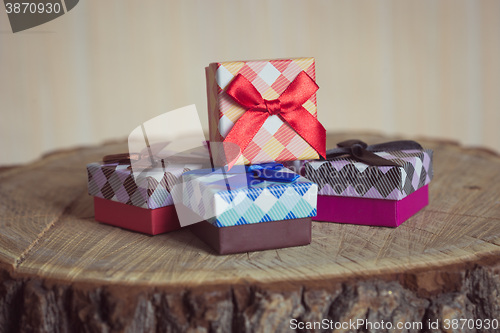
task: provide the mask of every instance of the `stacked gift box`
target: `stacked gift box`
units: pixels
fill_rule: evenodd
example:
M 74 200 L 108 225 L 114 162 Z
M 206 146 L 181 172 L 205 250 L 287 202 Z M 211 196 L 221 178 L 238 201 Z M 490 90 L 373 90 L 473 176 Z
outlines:
M 236 164 L 253 164 L 274 161 L 282 161 L 316 159 L 325 153 L 326 132 L 317 119 L 316 92 L 318 88 L 315 82 L 315 62 L 313 57 L 283 60 L 224 62 L 211 64 L 206 70 L 207 78 L 209 125 L 210 141 L 233 142 L 241 148 L 241 155 Z
M 369 146 L 365 143 L 357 140 L 352 140 L 340 143 L 341 147 L 327 152 L 327 161 L 310 161 L 304 164 L 304 172 L 306 177 L 318 184 L 319 188 L 318 205 L 318 214 L 314 220 L 323 221 L 393 227 L 398 226 L 428 204 L 428 186 L 433 176 L 432 160 L 433 154 L 432 150 L 424 149 L 417 143 L 413 141 L 398 141 Z
M 87 165 L 88 183 L 88 192 L 94 199 L 95 219 L 101 222 L 153 235 L 176 230 L 180 228 L 172 197 L 169 191 L 169 178 L 178 179 L 187 168 L 178 168 L 166 171 L 160 170 L 153 170 L 143 173 L 141 182 L 133 176 L 130 159 L 128 156 L 118 155 L 119 160 L 110 160 L 110 156 L 106 156 L 103 162 L 91 163 Z
M 396 227 L 428 204 L 428 185 L 432 177 L 432 151 L 424 149 L 414 142 L 404 141 L 369 146 L 357 139 L 339 143 L 339 147 L 326 151 L 326 131 L 317 118 L 315 63 L 314 58 L 211 63 L 206 69 L 210 146 L 221 148 L 216 152 L 207 149 L 210 159 L 193 168 L 179 165 L 165 167 L 162 159 L 161 167 L 151 165 L 138 172 L 131 167 L 133 152 L 126 156 L 119 155 L 106 158 L 104 162 L 87 165 L 89 194 L 94 196 L 96 220 L 124 228 L 150 234 L 169 232 L 189 225 L 189 229 L 219 253 L 224 254 L 305 245 L 311 242 L 311 220 Z M 299 163 L 304 172 L 300 176 L 278 162 L 293 165 Z M 147 161 L 143 153 L 141 159 Z
M 249 166 L 236 165 L 229 170 L 225 168 L 213 170 L 202 169 L 183 173 L 183 202 L 196 217 L 191 221 L 201 221 L 190 226 L 191 230 L 220 253 L 244 252 L 310 244 L 311 238 L 311 218 L 316 215 L 317 185 L 277 163 L 269 163 Z

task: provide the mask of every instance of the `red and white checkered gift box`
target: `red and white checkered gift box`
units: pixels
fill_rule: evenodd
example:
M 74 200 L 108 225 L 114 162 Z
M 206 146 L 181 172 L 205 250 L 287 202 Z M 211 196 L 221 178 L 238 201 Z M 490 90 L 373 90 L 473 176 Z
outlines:
M 209 119 L 210 141 L 223 142 L 237 122 L 249 109 L 242 105 L 227 93 L 230 84 L 239 74 L 249 81 L 258 92 L 266 104 L 278 99 L 299 76 L 305 77 L 304 72 L 315 87 L 311 95 L 304 98 L 305 102 L 301 105 L 297 105 L 301 112 L 308 112 L 313 117 L 305 117 L 303 113 L 299 118 L 306 118 L 315 125 L 308 133 L 309 137 L 299 135 L 295 129 L 279 115 L 275 114 L 268 109 L 269 114 L 260 128 L 255 129 L 256 133 L 243 147 L 239 143 L 242 153 L 234 164 L 252 164 L 275 161 L 283 161 L 313 159 L 319 159 L 319 154 L 324 155 L 325 137 L 324 129 L 317 120 L 317 112 L 315 74 L 315 58 L 299 58 L 295 59 L 246 61 L 212 63 L 206 69 Z M 320 144 L 311 144 L 315 140 Z

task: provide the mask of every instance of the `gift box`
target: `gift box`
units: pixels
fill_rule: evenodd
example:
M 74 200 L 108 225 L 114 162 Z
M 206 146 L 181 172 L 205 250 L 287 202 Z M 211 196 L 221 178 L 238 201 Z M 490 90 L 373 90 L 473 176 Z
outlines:
M 279 248 L 309 244 L 311 240 L 311 217 L 316 216 L 317 185 L 277 164 L 271 166 L 267 165 L 256 177 L 254 170 L 257 166 L 244 167 L 239 164 L 230 169 L 208 169 L 186 172 L 183 176 L 183 206 L 193 214 L 193 221 L 202 221 L 189 226 L 192 231 L 220 254 L 234 253 Z
M 130 163 L 117 162 L 105 163 L 100 162 L 87 164 L 88 182 L 88 192 L 94 199 L 95 219 L 100 222 L 128 229 L 153 235 L 167 232 L 179 229 L 180 227 L 170 191 L 170 184 L 174 184 L 185 171 L 189 171 L 189 168 L 169 168 L 167 172 L 157 169 L 142 172 L 139 178 L 134 178 Z
M 296 59 L 225 62 L 212 63 L 206 69 L 210 142 L 231 142 L 239 146 L 241 153 L 232 163 L 237 164 L 257 164 L 262 162 L 315 159 L 325 154 L 326 131 L 317 119 L 316 91 L 318 87 L 315 82 L 315 58 L 300 58 Z
M 393 227 L 397 227 L 428 204 L 428 186 L 433 176 L 432 160 L 433 156 L 432 150 L 422 148 L 418 143 L 411 141 L 399 141 L 370 146 L 358 140 L 350 140 L 340 144 L 341 147 L 327 152 L 328 160 L 307 162 L 304 167 L 305 177 L 318 184 L 318 213 L 314 220 L 323 221 Z
M 180 225 L 174 205 L 167 206 L 154 209 L 150 209 L 138 207 L 111 200 L 103 199 L 99 197 L 94 197 L 94 206 L 95 220 L 103 223 L 146 234 L 155 235 L 180 229 Z

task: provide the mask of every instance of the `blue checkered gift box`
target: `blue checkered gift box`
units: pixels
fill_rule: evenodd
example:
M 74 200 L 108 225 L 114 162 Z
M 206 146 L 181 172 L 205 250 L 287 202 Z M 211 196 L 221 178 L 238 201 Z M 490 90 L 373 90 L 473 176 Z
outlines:
M 183 174 L 183 204 L 205 220 L 218 227 L 223 227 L 248 224 L 311 217 L 316 216 L 317 192 L 317 185 L 285 168 L 281 164 L 272 171 L 288 178 L 297 178 L 292 181 L 281 181 L 271 177 L 254 178 L 248 171 L 248 167 L 240 166 L 235 166 L 228 172 L 219 169 L 215 171 L 207 169 L 192 171 Z

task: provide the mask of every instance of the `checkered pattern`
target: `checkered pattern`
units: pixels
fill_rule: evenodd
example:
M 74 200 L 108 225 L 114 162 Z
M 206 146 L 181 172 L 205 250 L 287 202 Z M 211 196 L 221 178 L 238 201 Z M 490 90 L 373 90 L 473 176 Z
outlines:
M 241 74 L 250 81 L 265 99 L 271 100 L 279 97 L 301 71 L 305 71 L 311 78 L 315 80 L 315 66 L 314 57 L 283 60 L 212 63 L 207 69 L 207 82 L 209 117 L 210 141 L 223 141 L 236 122 L 246 110 L 232 99 L 224 90 L 227 85 L 236 75 Z M 282 121 L 278 116 L 274 115 L 269 117 L 243 152 L 241 157 L 235 164 L 255 164 L 264 162 L 312 159 L 318 159 L 318 153 L 287 124 Z M 316 93 L 302 106 L 313 115 L 317 115 Z
M 90 195 L 143 208 L 154 209 L 174 204 L 171 194 L 169 186 L 178 182 L 183 172 L 190 170 L 186 168 L 171 169 L 166 172 L 153 170 L 142 172 L 139 178 L 135 180 L 129 165 L 93 163 L 87 165 L 88 181 L 88 192 Z
M 382 166 L 370 166 L 347 157 L 339 157 L 329 161 L 312 161 L 305 164 L 305 176 L 319 186 L 319 195 L 354 197 L 394 200 L 400 200 L 429 183 L 433 176 L 433 169 L 432 165 L 433 151 L 426 149 L 424 150 L 414 150 L 383 152 L 374 153 L 380 156 L 399 163 L 402 167 Z
M 246 179 L 246 174 L 214 174 L 207 170 L 207 174 L 202 176 L 187 174 L 183 175 L 183 204 L 214 225 L 220 227 L 275 221 L 316 216 L 317 185 L 302 177 L 291 183 L 265 181 L 249 186 L 245 183 Z M 284 168 L 280 171 L 292 173 Z M 222 180 L 224 185 L 219 184 Z

